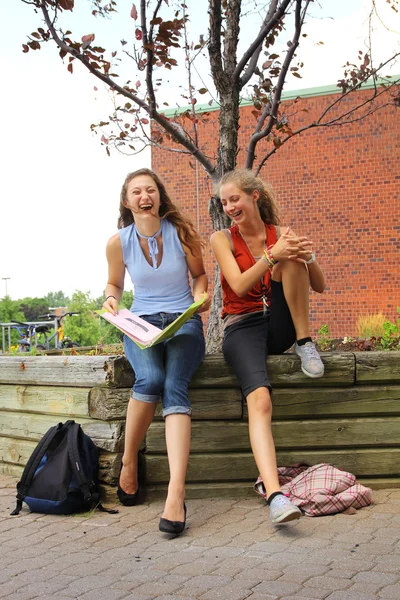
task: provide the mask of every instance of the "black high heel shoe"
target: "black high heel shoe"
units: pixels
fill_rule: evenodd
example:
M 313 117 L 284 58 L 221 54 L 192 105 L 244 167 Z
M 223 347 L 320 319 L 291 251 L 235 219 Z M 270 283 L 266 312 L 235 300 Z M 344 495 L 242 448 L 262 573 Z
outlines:
M 137 504 L 139 495 L 139 487 L 138 489 L 134 494 L 130 494 L 126 492 L 122 489 L 118 479 L 117 495 L 120 502 L 125 506 L 133 506 Z M 122 470 L 123 466 L 121 463 L 120 475 Z
M 181 534 L 184 530 L 186 525 L 186 506 L 184 502 L 184 522 L 178 521 L 172 521 L 164 518 L 160 518 L 159 525 L 159 530 L 165 533 L 177 535 Z

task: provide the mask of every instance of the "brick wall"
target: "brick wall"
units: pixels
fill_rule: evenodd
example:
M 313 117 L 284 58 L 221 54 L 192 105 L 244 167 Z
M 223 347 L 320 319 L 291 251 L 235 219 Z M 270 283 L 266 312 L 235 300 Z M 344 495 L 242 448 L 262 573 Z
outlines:
M 400 131 L 399 109 L 391 105 L 354 124 L 327 128 L 316 128 L 296 136 L 269 158 L 261 173 L 262 177 L 272 183 L 278 200 L 282 223 L 291 225 L 298 234 L 306 234 L 313 240 L 316 253 L 326 275 L 328 289 L 321 295 L 311 292 L 311 321 L 313 335 L 323 323 L 328 325 L 333 336 L 356 335 L 356 321 L 360 314 L 383 312 L 389 319 L 394 320 L 400 301 L 400 205 L 399 197 L 400 175 L 399 161 Z M 191 218 L 207 241 L 213 229 L 208 212 L 208 202 L 212 189 L 211 181 L 203 169 L 194 159 L 178 153 L 153 148 L 152 153 L 152 167 L 161 176 L 174 199 Z M 330 94 L 306 97 L 295 105 L 287 101 L 287 109 L 297 113 L 291 121 L 292 127 L 317 119 L 324 108 L 338 96 Z M 204 116 L 198 126 L 202 148 L 209 157 L 215 156 L 218 133 L 217 111 Z M 238 166 L 243 166 L 247 139 L 254 126 L 252 107 L 243 107 L 241 111 Z M 215 263 L 208 243 L 205 255 L 207 271 L 212 281 Z M 357 93 L 357 102 L 367 96 L 371 91 L 364 90 Z M 355 99 L 347 98 L 347 107 L 352 108 Z M 258 156 L 264 155 L 259 147 Z

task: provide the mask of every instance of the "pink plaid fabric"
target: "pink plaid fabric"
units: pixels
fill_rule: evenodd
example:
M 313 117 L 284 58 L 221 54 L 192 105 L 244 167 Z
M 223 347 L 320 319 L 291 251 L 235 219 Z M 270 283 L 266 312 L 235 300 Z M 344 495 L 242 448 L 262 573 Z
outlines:
M 279 467 L 278 472 L 282 491 L 294 505 L 298 506 L 307 516 L 318 516 L 342 512 L 350 508 L 356 509 L 367 506 L 372 502 L 372 490 L 356 483 L 356 478 L 353 474 L 340 470 L 329 464 L 323 463 L 309 467 L 302 465 L 290 467 Z M 261 477 L 259 477 L 254 487 L 256 492 L 265 498 L 265 489 Z

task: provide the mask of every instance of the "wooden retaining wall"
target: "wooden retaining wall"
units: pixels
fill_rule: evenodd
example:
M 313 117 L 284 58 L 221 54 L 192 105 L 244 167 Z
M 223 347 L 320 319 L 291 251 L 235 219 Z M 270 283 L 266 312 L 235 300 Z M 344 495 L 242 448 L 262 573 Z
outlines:
M 322 354 L 326 369 L 324 378 L 311 380 L 302 374 L 298 357 L 292 353 L 268 358 L 268 367 L 273 387 L 274 420 L 273 427 L 279 465 L 327 462 L 355 473 L 359 480 L 375 488 L 400 486 L 400 352 L 377 352 Z M 2 356 L 0 360 L 0 471 L 19 476 L 37 442 L 49 427 L 73 417 L 101 448 L 100 475 L 106 499 L 114 500 L 124 441 L 124 419 L 134 375 L 124 356 Z M 221 355 L 207 356 L 192 382 L 190 392 L 193 411 L 191 454 L 187 478 L 188 497 L 249 495 L 258 473 L 251 453 L 248 435 L 247 412 L 235 377 Z M 141 474 L 151 497 L 165 492 L 168 480 L 168 466 L 165 447 L 164 426 L 159 409 L 142 447 Z

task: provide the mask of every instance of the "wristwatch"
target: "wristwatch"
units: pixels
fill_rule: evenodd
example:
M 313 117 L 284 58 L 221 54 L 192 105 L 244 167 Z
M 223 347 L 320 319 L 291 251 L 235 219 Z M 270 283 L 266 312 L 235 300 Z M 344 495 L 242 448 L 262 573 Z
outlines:
M 305 262 L 307 265 L 311 264 L 316 261 L 316 257 L 314 253 L 312 253 L 311 256 L 310 260 Z

